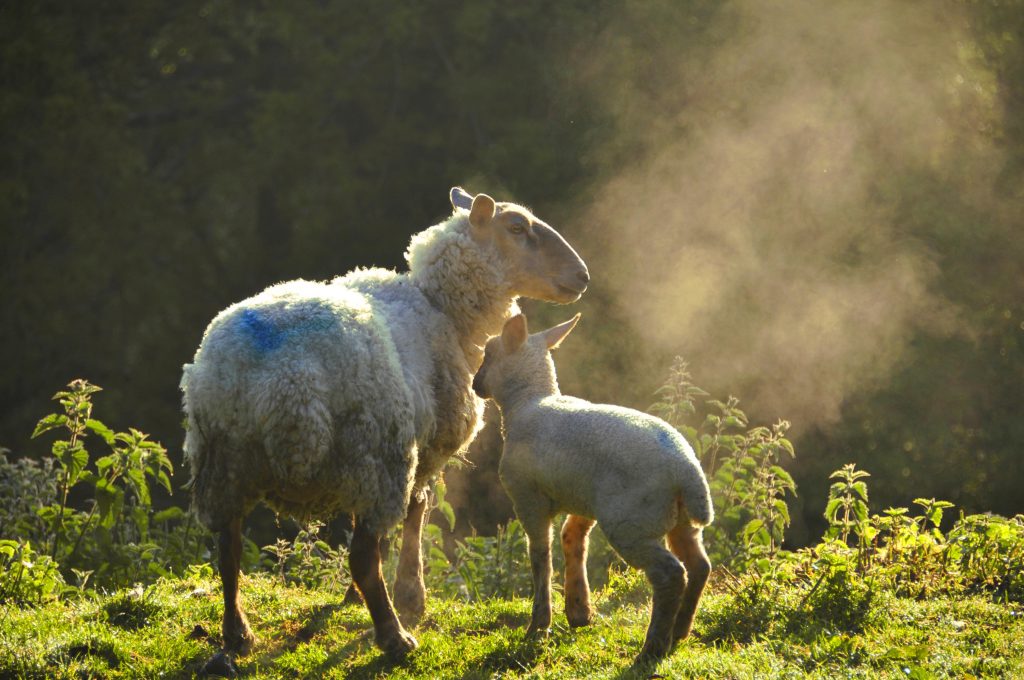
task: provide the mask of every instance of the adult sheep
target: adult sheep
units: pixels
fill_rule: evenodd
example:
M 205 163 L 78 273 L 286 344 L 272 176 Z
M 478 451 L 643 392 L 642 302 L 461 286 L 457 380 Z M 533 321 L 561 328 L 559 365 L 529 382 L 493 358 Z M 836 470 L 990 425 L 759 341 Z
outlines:
M 326 283 L 299 280 L 278 284 L 221 312 L 210 324 L 191 365 L 185 365 L 181 385 L 187 424 L 185 454 L 192 471 L 192 505 L 199 518 L 219 535 L 219 567 L 224 594 L 223 651 L 228 657 L 249 652 L 255 640 L 238 600 L 242 520 L 260 500 L 281 513 L 303 518 L 349 513 L 356 517 L 349 558 L 352 577 L 370 612 L 379 648 L 401 656 L 417 644 L 398 620 L 381 575 L 379 538 L 405 517 L 396 593 L 398 609 L 413 619 L 422 614 L 425 599 L 420 548 L 428 485 L 453 454 L 468 445 L 480 427 L 483 404 L 471 391 L 472 376 L 482 361 L 482 346 L 516 310 L 519 295 L 563 304 L 578 300 L 590 278 L 584 262 L 555 230 L 518 204 L 497 203 L 484 193 L 473 197 L 458 187 L 451 189 L 452 217 L 413 236 L 407 252 L 408 273 L 362 268 Z

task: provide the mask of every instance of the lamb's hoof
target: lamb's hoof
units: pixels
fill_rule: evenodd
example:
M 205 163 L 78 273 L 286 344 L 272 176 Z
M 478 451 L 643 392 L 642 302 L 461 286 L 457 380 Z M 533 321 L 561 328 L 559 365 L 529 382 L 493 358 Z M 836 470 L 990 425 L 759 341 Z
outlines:
M 412 635 L 403 629 L 399 629 L 395 634 L 391 635 L 384 639 L 378 639 L 377 644 L 384 653 L 393 658 L 398 659 L 402 659 L 409 653 L 418 647 L 418 643 Z
M 592 623 L 592 612 L 588 610 L 584 611 L 576 611 L 572 612 L 568 611 L 566 613 L 567 618 L 570 628 L 576 628 L 588 626 Z
M 238 676 L 238 671 L 230 655 L 222 650 L 213 656 L 203 667 L 199 673 L 200 677 L 216 676 L 221 677 L 234 678 Z

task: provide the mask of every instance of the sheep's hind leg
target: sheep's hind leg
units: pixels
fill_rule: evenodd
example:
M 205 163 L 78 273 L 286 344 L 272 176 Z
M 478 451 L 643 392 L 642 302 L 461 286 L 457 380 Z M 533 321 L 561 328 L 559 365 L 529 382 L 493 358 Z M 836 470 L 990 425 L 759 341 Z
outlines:
M 684 570 L 678 559 L 664 547 L 663 540 L 650 539 L 640 542 L 632 537 L 626 537 L 626 541 L 620 541 L 610 534 L 609 541 L 629 564 L 644 571 L 652 586 L 653 594 L 652 613 L 644 644 L 639 656 L 639 660 L 656 659 L 667 656 L 673 644 L 673 627 L 679 611 L 684 587 Z
M 425 489 L 412 497 L 403 526 L 402 543 L 395 584 L 394 604 L 406 625 L 413 625 L 420 620 L 424 613 L 426 596 L 421 551 L 423 523 L 429 503 L 430 492 Z
M 680 523 L 667 535 L 671 550 L 682 562 L 686 570 L 686 584 L 681 603 L 674 626 L 673 640 L 677 641 L 685 638 L 690 634 L 697 607 L 711 570 L 711 565 L 703 546 L 701 529 Z
M 224 651 L 230 655 L 244 655 L 250 652 L 255 642 L 255 637 L 238 602 L 240 564 L 242 551 L 241 532 L 241 518 L 232 519 L 219 533 L 219 567 L 223 590 L 224 608 L 222 628 Z
M 380 537 L 366 528 L 357 518 L 349 555 L 352 577 L 366 604 L 374 624 L 376 643 L 386 653 L 396 656 L 403 656 L 417 646 L 416 639 L 403 628 L 396 615 L 388 595 L 381 571 Z
M 587 549 L 589 534 L 595 520 L 575 515 L 569 515 L 562 526 L 561 539 L 565 561 L 565 573 L 564 594 L 567 620 L 572 628 L 589 625 L 592 619 L 592 610 L 590 604 L 590 593 L 586 565 Z

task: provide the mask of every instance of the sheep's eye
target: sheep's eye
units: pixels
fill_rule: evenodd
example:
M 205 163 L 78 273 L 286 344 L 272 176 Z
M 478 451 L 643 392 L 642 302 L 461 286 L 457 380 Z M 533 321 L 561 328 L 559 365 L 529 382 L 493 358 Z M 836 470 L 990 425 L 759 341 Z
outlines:
M 518 221 L 513 222 L 509 228 L 510 232 L 514 234 L 523 234 L 526 230 L 526 226 L 523 222 L 516 220 Z

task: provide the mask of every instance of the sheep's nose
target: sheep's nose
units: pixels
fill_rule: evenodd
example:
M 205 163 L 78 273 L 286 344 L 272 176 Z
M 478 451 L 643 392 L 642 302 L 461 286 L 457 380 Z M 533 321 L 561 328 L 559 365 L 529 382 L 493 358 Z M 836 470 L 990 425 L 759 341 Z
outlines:
M 585 268 L 578 272 L 577 276 L 580 281 L 585 285 L 589 284 L 590 278 L 589 271 Z

